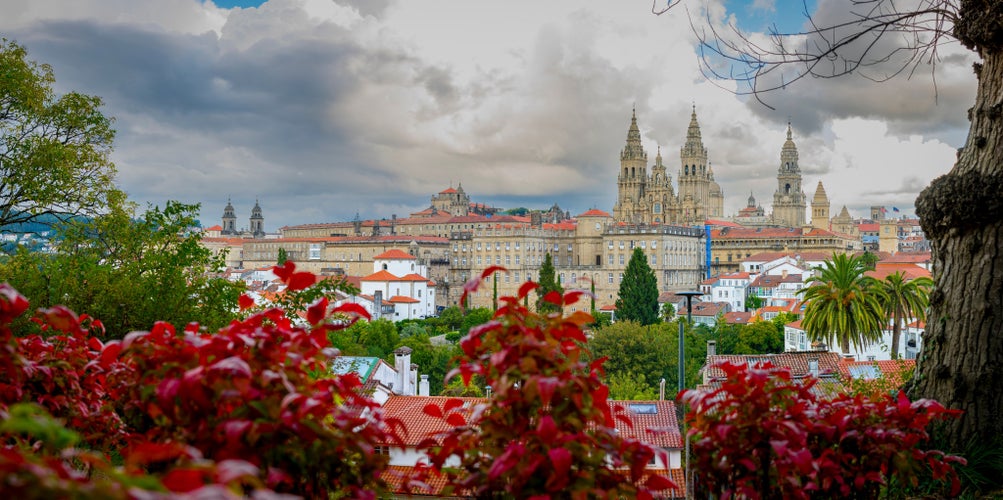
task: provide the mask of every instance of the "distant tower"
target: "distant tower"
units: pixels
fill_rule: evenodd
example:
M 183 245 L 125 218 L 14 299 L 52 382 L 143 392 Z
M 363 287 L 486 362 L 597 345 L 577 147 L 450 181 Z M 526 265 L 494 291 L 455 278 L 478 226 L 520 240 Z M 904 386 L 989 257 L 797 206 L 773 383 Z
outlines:
M 830 202 L 821 181 L 819 182 L 811 204 L 812 210 L 812 217 L 811 221 L 812 227 L 820 229 L 829 230 L 829 224 Z
M 235 210 L 229 198 L 228 197 L 228 202 L 224 210 L 222 218 L 222 228 L 221 235 L 236 235 L 237 233 L 235 224 L 237 218 L 235 214 Z
M 787 132 L 787 138 L 782 148 L 781 155 L 781 160 L 777 175 L 778 187 L 774 195 L 773 212 L 773 217 L 778 223 L 788 227 L 801 227 L 805 226 L 806 197 L 802 190 L 801 183 L 801 173 L 798 163 L 798 151 L 792 139 L 792 130 L 789 122 Z
M 250 218 L 250 230 L 254 238 L 263 238 L 265 234 L 264 229 L 264 220 L 261 208 L 257 199 L 254 207 L 253 207 Z
M 707 210 L 710 199 L 710 194 L 713 175 L 708 167 L 708 155 L 702 141 L 700 128 L 698 123 L 694 105 L 691 114 L 691 119 L 688 127 L 686 141 L 680 150 L 680 157 L 682 164 L 678 178 L 678 193 L 680 201 L 683 205 L 682 222 L 702 221 L 712 211 L 717 212 L 718 210 Z M 724 199 L 719 193 L 715 193 L 717 198 Z M 721 191 L 719 185 L 716 190 Z
M 637 124 L 636 109 L 632 111 L 631 123 L 628 130 L 626 144 L 621 153 L 621 164 L 617 182 L 618 188 L 617 202 L 614 208 L 614 218 L 618 221 L 634 223 L 646 222 L 644 218 L 645 211 L 644 202 L 645 187 L 647 179 L 647 156 L 641 144 L 641 137 Z

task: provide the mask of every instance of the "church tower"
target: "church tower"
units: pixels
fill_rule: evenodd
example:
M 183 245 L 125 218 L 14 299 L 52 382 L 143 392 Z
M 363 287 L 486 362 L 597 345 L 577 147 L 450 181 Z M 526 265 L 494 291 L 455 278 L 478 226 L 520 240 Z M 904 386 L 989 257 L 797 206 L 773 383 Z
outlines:
M 265 234 L 264 229 L 264 220 L 261 208 L 257 200 L 254 207 L 253 207 L 250 218 L 250 230 L 254 238 L 263 238 Z
M 777 177 L 778 187 L 774 195 L 773 212 L 773 217 L 777 223 L 789 227 L 801 227 L 805 226 L 806 198 L 801 186 L 801 173 L 798 163 L 798 151 L 792 139 L 792 130 L 789 122 L 787 132 L 787 138 L 781 150 L 781 159 Z
M 707 151 L 702 142 L 701 133 L 696 114 L 694 105 L 692 110 L 690 123 L 688 127 L 686 141 L 680 151 L 681 167 L 678 178 L 679 190 L 679 198 L 682 211 L 680 222 L 687 223 L 695 221 L 703 221 L 707 214 L 705 210 L 709 201 L 711 178 L 708 168 Z
M 236 235 L 237 233 L 235 225 L 237 218 L 235 214 L 235 210 L 229 198 L 228 199 L 228 203 L 225 208 L 222 218 L 222 228 L 221 235 Z
M 628 130 L 626 144 L 621 153 L 621 164 L 617 182 L 618 186 L 617 202 L 614 208 L 614 217 L 617 222 L 644 223 L 647 210 L 644 196 L 647 177 L 647 156 L 642 147 L 640 133 L 638 128 L 635 109 L 632 113 L 631 123 Z
M 811 203 L 812 213 L 811 223 L 812 227 L 825 230 L 829 230 L 829 224 L 830 202 L 821 181 L 819 182 Z
M 663 162 L 659 146 L 650 178 L 646 188 L 650 209 L 650 214 L 648 222 L 656 224 L 670 223 L 675 221 L 677 216 L 675 209 L 675 195 L 670 176 Z

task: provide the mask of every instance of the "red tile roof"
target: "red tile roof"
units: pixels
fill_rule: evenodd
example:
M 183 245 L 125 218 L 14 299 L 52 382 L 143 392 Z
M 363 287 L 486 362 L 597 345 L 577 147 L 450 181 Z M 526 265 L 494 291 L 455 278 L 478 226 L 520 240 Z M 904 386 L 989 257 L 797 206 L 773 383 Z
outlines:
M 842 359 L 840 365 L 840 372 L 843 376 L 848 378 L 851 376 L 849 367 L 854 366 L 875 366 L 880 373 L 888 381 L 891 386 L 896 387 L 902 385 L 911 372 L 915 369 L 915 360 L 908 359 L 890 360 L 866 361 L 853 361 L 846 359 Z
M 415 447 L 423 440 L 437 433 L 453 428 L 442 419 L 427 415 L 423 410 L 425 406 L 431 403 L 436 404 L 442 407 L 448 399 L 461 399 L 464 403 L 464 408 L 467 412 L 475 405 L 489 402 L 483 398 L 457 398 L 434 396 L 400 396 L 394 395 L 389 398 L 383 406 L 383 413 L 385 418 L 399 418 L 403 424 L 402 440 L 405 446 Z
M 380 254 L 373 257 L 373 259 L 394 260 L 415 260 L 415 257 L 405 252 L 398 249 L 392 249 Z
M 611 217 L 609 213 L 596 209 L 591 209 L 577 216 L 579 217 Z
M 415 273 L 411 273 L 397 279 L 400 281 L 410 281 L 421 282 L 428 281 L 428 278 Z
M 385 270 L 381 270 L 377 272 L 364 277 L 360 278 L 360 281 L 399 281 L 399 278 L 393 274 Z
M 798 378 L 809 375 L 808 359 L 817 358 L 819 362 L 819 374 L 835 374 L 840 373 L 840 366 L 841 356 L 837 353 L 829 351 L 802 351 L 800 352 L 788 352 L 777 354 L 745 355 L 720 355 L 708 356 L 707 365 L 705 369 L 709 379 L 724 379 L 724 371 L 714 365 L 726 361 L 734 364 L 744 364 L 768 361 L 776 367 L 784 367 L 790 369 L 792 376 Z
M 397 295 L 385 300 L 389 303 L 420 303 L 420 300 L 405 296 L 401 295 Z
M 726 324 L 748 324 L 752 317 L 752 312 L 735 311 L 724 313 L 723 317 Z
M 222 231 L 223 227 L 219 225 L 215 225 L 204 229 L 206 230 L 204 231 Z
M 676 408 L 674 402 L 670 400 L 654 400 L 650 401 L 614 401 L 610 403 L 621 408 L 615 411 L 615 415 L 623 415 L 631 421 L 630 426 L 615 417 L 616 428 L 620 436 L 627 439 L 635 439 L 660 448 L 670 448 L 679 449 L 683 448 L 683 442 L 678 422 L 676 418 Z M 648 413 L 653 405 L 654 413 Z
M 457 192 L 455 188 L 450 187 L 438 193 L 441 194 L 450 194 L 455 193 Z
M 929 271 L 915 264 L 909 263 L 894 263 L 878 262 L 874 270 L 865 272 L 865 275 L 872 277 L 879 280 L 883 280 L 888 276 L 896 273 L 901 272 L 907 281 L 920 277 L 931 277 L 932 275 Z

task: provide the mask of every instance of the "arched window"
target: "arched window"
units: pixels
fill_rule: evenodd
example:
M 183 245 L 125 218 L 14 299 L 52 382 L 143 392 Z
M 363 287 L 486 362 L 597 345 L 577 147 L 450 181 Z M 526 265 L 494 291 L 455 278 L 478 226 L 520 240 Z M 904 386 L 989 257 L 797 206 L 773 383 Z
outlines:
M 389 269 L 388 268 L 388 265 L 385 263 L 382 264 L 382 269 L 385 270 Z

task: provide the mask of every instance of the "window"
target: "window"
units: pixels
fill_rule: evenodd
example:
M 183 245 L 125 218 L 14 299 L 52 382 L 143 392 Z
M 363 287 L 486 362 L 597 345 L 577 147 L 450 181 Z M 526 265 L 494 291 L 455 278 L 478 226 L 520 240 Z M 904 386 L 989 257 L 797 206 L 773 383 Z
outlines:
M 619 283 L 622 283 L 624 275 L 625 274 L 621 272 L 620 274 L 619 272 Z
M 309 251 L 309 260 L 320 260 L 321 256 L 320 254 L 321 252 L 320 244 L 311 244 Z
M 477 265 L 482 265 L 482 256 L 478 255 L 477 258 Z
M 653 266 L 657 265 L 657 256 L 654 254 L 653 253 L 650 257 L 650 265 Z
M 651 247 L 652 249 L 656 249 L 657 247 L 657 240 L 653 240 L 651 243 Z
M 619 265 L 624 265 L 624 260 L 625 262 L 624 255 L 624 254 L 619 254 Z
M 565 273 L 561 272 L 559 276 L 559 283 L 561 283 L 563 284 L 565 280 Z
M 574 251 L 573 250 L 573 244 L 569 243 L 567 248 L 568 252 Z
M 555 242 L 553 250 L 555 252 L 559 251 L 559 244 Z
M 641 240 L 640 245 L 642 249 L 646 248 L 646 241 L 642 241 Z
M 614 248 L 614 244 L 612 240 L 609 240 L 608 243 L 608 249 L 612 249 Z
M 572 273 L 571 276 L 571 283 L 573 284 L 577 283 L 577 277 L 576 273 Z
M 501 248 L 501 244 L 500 242 L 496 242 L 495 244 L 495 248 L 496 250 L 500 250 Z
M 465 266 L 467 265 L 467 259 L 468 258 L 464 257 L 462 259 L 462 265 Z
M 611 254 L 608 254 L 608 263 L 609 265 L 613 265 L 614 263 L 614 256 L 611 252 Z
M 520 249 L 520 242 L 516 241 L 518 242 L 515 242 L 515 249 L 518 250 Z
M 515 257 L 515 264 L 520 264 L 520 254 L 516 254 Z
M 505 258 L 505 263 L 506 265 L 510 265 L 511 263 L 511 257 L 510 255 L 506 255 Z
M 614 278 L 613 273 L 608 273 L 608 282 L 609 284 L 613 284 L 614 282 Z
M 520 274 L 519 272 L 515 272 L 514 275 L 514 281 L 518 283 L 520 280 Z
M 501 261 L 501 257 L 500 255 L 496 255 L 495 258 L 495 263 L 496 265 L 500 265 L 501 264 L 500 259 Z
M 506 241 L 505 245 L 505 249 L 508 250 L 510 250 L 510 246 L 511 246 L 510 242 Z
M 621 249 L 621 250 L 625 248 L 624 242 L 622 241 L 620 241 L 619 244 L 619 249 Z
M 482 246 L 481 242 L 478 242 L 477 245 L 477 250 L 481 250 Z
M 505 273 L 505 283 L 509 283 L 510 281 L 510 275 L 507 273 Z
M 573 264 L 573 257 L 569 255 L 567 258 L 567 264 L 568 266 L 572 266 Z

